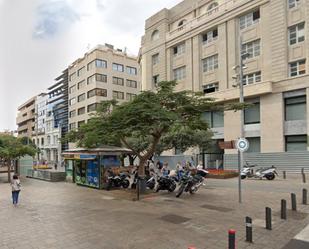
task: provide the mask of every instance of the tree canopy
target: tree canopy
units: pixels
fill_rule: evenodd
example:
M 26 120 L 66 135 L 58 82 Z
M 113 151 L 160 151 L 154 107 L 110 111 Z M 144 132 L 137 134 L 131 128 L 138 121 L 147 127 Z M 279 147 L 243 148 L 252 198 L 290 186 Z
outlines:
M 210 145 L 212 133 L 206 121 L 202 118 L 202 114 L 208 111 L 240 108 L 236 105 L 223 106 L 217 103 L 212 99 L 206 98 L 203 94 L 186 91 L 174 91 L 177 82 L 172 81 L 170 82 L 161 82 L 155 91 L 144 91 L 135 97 L 132 101 L 119 104 L 115 100 L 103 101 L 99 107 L 95 116 L 90 119 L 87 124 L 82 125 L 77 131 L 73 131 L 68 134 L 67 139 L 72 142 L 77 142 L 78 146 L 90 148 L 105 145 L 124 146 L 132 150 L 140 160 L 139 174 L 144 174 L 144 163 L 155 153 L 159 154 L 163 151 L 174 148 L 184 151 L 191 147 L 198 146 L 202 149 L 207 149 Z

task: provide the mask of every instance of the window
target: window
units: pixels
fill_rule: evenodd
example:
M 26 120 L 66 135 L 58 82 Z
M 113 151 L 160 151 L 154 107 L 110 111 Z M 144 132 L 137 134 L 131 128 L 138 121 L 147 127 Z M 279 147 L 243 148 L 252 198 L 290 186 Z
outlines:
M 78 102 L 84 101 L 85 99 L 85 93 L 78 96 Z
M 249 147 L 247 151 L 249 153 L 259 153 L 260 151 L 260 137 L 248 137 L 250 138 L 245 138 L 247 139 L 249 143 Z
M 288 0 L 288 4 L 290 9 L 295 7 L 299 6 L 300 2 L 300 0 Z
M 79 108 L 78 111 L 78 115 L 82 115 L 85 114 L 85 107 L 81 107 L 83 108 Z
M 126 93 L 126 100 L 130 101 L 134 99 L 136 96 L 136 94 L 128 93 Z
M 244 112 L 244 124 L 256 124 L 260 123 L 260 103 L 253 103 L 253 106 L 250 107 L 245 109 Z
M 174 80 L 178 81 L 181 80 L 185 79 L 186 77 L 186 67 L 184 66 L 173 70 L 174 74 Z
M 113 63 L 112 67 L 114 71 L 124 72 L 124 66 L 121 64 L 119 64 Z
M 106 84 L 107 80 L 107 76 L 102 74 L 95 74 L 93 75 L 89 77 L 88 76 L 87 83 L 89 84 L 97 82 L 95 81 L 101 82 L 105 82 Z
M 208 10 L 208 14 L 212 14 L 214 12 L 218 11 L 218 3 L 216 2 L 214 2 L 210 4 L 207 9 Z
M 85 85 L 85 80 L 84 80 L 80 82 L 79 82 L 77 86 L 78 89 L 80 89 L 84 88 L 86 84 Z
M 128 87 L 137 88 L 137 81 L 135 81 L 127 79 L 126 82 L 126 86 Z
M 76 98 L 75 97 L 69 100 L 69 104 L 70 106 L 75 104 L 76 102 Z
M 186 22 L 186 20 L 182 20 L 178 23 L 178 27 L 179 27 L 183 26 Z
M 75 72 L 71 74 L 70 73 L 69 80 L 71 81 L 75 79 L 76 77 L 76 72 Z
M 210 93 L 218 91 L 219 87 L 219 84 L 217 83 L 211 83 L 213 84 L 208 84 L 203 86 L 203 90 L 204 94 Z
M 307 135 L 295 135 L 293 136 L 286 136 L 285 138 L 286 146 L 286 150 L 287 152 L 292 151 L 307 151 Z
M 208 111 L 210 112 L 206 112 L 202 115 L 202 119 L 207 122 L 210 128 L 224 127 L 224 113 L 221 111 Z
M 105 89 L 96 88 L 96 89 L 91 90 L 87 92 L 87 98 L 90 98 L 94 96 L 100 96 L 107 97 L 107 90 Z
M 305 23 L 302 23 L 295 25 L 289 28 L 289 44 L 292 45 L 301 42 L 305 40 Z
M 286 98 L 285 101 L 285 119 L 286 121 L 295 120 L 306 120 L 306 96 L 296 96 L 298 97 Z
M 218 68 L 218 54 L 211 56 L 206 58 L 202 60 L 203 70 L 203 72 L 207 72 L 212 71 Z
M 152 56 L 152 64 L 153 66 L 159 63 L 159 54 L 158 53 Z
M 79 128 L 84 124 L 86 123 L 84 119 L 83 121 L 79 121 L 78 124 L 78 128 Z
M 240 29 L 244 29 L 258 22 L 260 18 L 260 12 L 261 11 L 257 10 L 253 12 L 252 12 L 240 17 L 239 20 L 240 25 Z
M 69 130 L 75 130 L 76 128 L 76 123 L 70 123 L 69 126 Z
M 72 110 L 74 111 L 70 111 L 69 116 L 71 118 L 75 117 L 76 115 L 76 110 Z
M 218 36 L 218 32 L 217 28 L 214 29 L 202 35 L 202 40 L 203 44 L 207 44 L 212 42 L 216 40 L 217 40 Z
M 69 93 L 71 94 L 75 92 L 76 90 L 76 85 L 74 85 L 69 88 Z
M 124 99 L 124 92 L 114 91 L 113 92 L 113 98 L 116 99 Z
M 107 61 L 98 59 L 96 59 L 87 64 L 87 69 L 88 71 L 95 68 L 107 68 Z
M 159 38 L 159 32 L 160 31 L 157 30 L 153 31 L 153 32 L 151 36 L 151 40 L 154 41 L 158 40 Z
M 159 82 L 159 75 L 156 75 L 152 77 L 152 81 L 155 86 L 157 86 L 157 85 Z
M 134 67 L 127 66 L 126 69 L 128 74 L 135 75 L 137 75 L 137 69 Z
M 185 53 L 185 43 L 181 43 L 183 44 L 180 44 L 176 46 L 173 48 L 173 52 L 174 56 L 178 56 L 184 53 Z
M 79 76 L 83 75 L 85 71 L 85 67 L 80 68 L 77 72 L 77 76 Z
M 241 53 L 244 60 L 247 59 L 249 59 L 260 55 L 260 39 L 258 40 L 253 41 L 242 45 L 242 49 Z
M 293 77 L 305 74 L 306 72 L 306 61 L 304 60 L 299 61 L 290 63 L 289 64 L 289 76 L 292 77 Z
M 96 111 L 96 110 L 98 106 L 98 104 L 96 103 L 92 104 L 87 106 L 87 110 L 88 114 L 90 112 Z
M 123 86 L 124 84 L 124 79 L 123 78 L 113 77 L 113 84 L 119 85 Z
M 261 82 L 261 72 L 257 72 L 249 74 L 243 76 L 242 82 L 243 80 L 243 85 L 253 84 L 254 83 Z

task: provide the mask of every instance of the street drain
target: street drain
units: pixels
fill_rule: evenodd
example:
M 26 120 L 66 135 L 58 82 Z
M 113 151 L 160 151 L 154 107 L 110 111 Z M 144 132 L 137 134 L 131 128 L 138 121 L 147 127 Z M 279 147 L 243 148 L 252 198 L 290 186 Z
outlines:
M 175 224 L 180 224 L 186 222 L 190 220 L 190 218 L 185 217 L 177 215 L 172 214 L 168 214 L 170 215 L 166 215 L 159 218 L 167 222 L 169 222 Z
M 233 210 L 233 209 L 223 207 L 215 206 L 206 204 L 201 206 L 203 208 L 204 208 L 220 212 L 229 212 Z

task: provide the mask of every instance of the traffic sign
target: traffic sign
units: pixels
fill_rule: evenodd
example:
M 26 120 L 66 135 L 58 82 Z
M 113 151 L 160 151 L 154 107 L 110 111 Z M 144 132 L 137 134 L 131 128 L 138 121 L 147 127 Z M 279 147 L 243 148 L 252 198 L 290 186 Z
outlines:
M 241 139 L 238 139 L 236 143 L 236 147 L 240 152 L 244 152 L 248 150 L 249 146 L 249 144 L 248 140 L 244 138 L 239 138 Z

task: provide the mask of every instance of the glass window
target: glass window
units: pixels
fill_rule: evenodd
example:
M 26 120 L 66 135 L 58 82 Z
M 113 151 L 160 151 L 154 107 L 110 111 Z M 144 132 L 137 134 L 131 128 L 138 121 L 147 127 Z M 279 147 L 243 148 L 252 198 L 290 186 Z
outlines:
M 249 143 L 249 147 L 247 151 L 249 153 L 259 153 L 261 151 L 260 148 L 261 147 L 260 144 L 260 137 L 251 137 L 249 138 L 245 138 L 247 139 Z
M 260 55 L 260 39 L 253 41 L 242 45 L 242 51 L 241 51 L 243 59 L 249 59 Z
M 85 71 L 85 67 L 80 68 L 77 72 L 77 76 L 79 76 L 83 75 Z
M 93 69 L 96 68 L 107 68 L 107 61 L 98 59 L 96 59 L 87 64 L 87 69 L 88 71 Z
M 219 90 L 219 84 L 217 83 L 211 83 L 213 84 L 208 84 L 203 86 L 203 90 L 204 94 L 215 92 Z
M 116 99 L 124 99 L 124 92 L 117 91 L 113 91 L 113 98 Z
M 245 109 L 244 114 L 244 123 L 247 124 L 255 124 L 260 123 L 260 103 L 253 103 L 253 106 L 250 107 Z
M 74 85 L 69 88 L 69 93 L 71 94 L 75 92 L 76 90 L 76 85 Z
M 103 82 L 106 83 L 107 81 L 107 76 L 102 74 L 95 74 L 93 75 L 89 77 L 88 76 L 87 83 L 89 84 L 97 82 L 95 81 L 99 82 Z
M 107 91 L 106 89 L 96 88 L 97 89 L 93 89 L 87 92 L 87 98 L 90 98 L 96 96 L 101 96 L 106 97 L 107 95 Z
M 159 39 L 159 32 L 160 31 L 157 30 L 153 31 L 151 38 L 153 42 L 154 41 L 155 41 Z
M 289 76 L 292 77 L 293 77 L 305 74 L 306 72 L 306 60 L 302 60 L 300 61 L 289 63 Z
M 86 84 L 85 85 L 85 80 L 83 80 L 79 82 L 77 86 L 78 89 L 80 89 L 84 88 Z
M 123 78 L 113 77 L 113 84 L 119 85 L 123 86 L 124 84 L 124 79 Z
M 85 107 L 81 107 L 83 108 L 79 108 L 78 111 L 78 115 L 81 115 L 85 113 Z
M 85 93 L 78 96 L 78 102 L 84 101 L 85 99 Z
M 256 11 L 249 13 L 240 17 L 239 19 L 240 29 L 244 29 L 251 26 L 252 25 L 258 22 L 259 22 L 260 16 L 260 12 L 261 11 L 257 10 Z
M 69 125 L 69 129 L 72 130 L 76 129 L 76 123 L 70 123 Z
M 76 110 L 72 110 L 74 111 L 70 111 L 69 116 L 71 118 L 76 116 Z
M 286 121 L 293 120 L 306 120 L 306 96 L 297 96 L 299 97 L 286 98 L 285 101 L 285 119 Z
M 243 77 L 243 85 L 247 85 L 249 84 L 261 82 L 261 72 L 256 72 L 251 74 L 245 75 Z
M 158 53 L 152 56 L 152 65 L 155 65 L 159 63 L 159 54 Z
M 152 81 L 154 85 L 154 87 L 155 85 L 156 87 L 159 82 L 159 75 L 156 75 L 152 77 Z
M 96 111 L 96 110 L 98 106 L 98 104 L 96 103 L 92 104 L 87 106 L 87 110 L 88 114 L 90 112 Z
M 130 101 L 134 99 L 136 96 L 136 94 L 128 93 L 126 93 L 126 100 Z
M 218 68 L 218 54 L 211 56 L 206 58 L 202 60 L 203 72 L 206 73 L 204 72 L 209 72 L 214 70 Z
M 202 35 L 202 40 L 203 44 L 207 44 L 212 42 L 216 40 L 217 40 L 218 36 L 218 29 L 216 28 Z
M 286 143 L 286 150 L 287 152 L 292 151 L 307 151 L 307 135 L 295 135 L 293 136 L 287 136 L 285 137 Z
M 70 106 L 75 104 L 76 102 L 76 98 L 74 98 L 76 97 L 72 98 L 69 100 L 69 104 Z
M 137 75 L 137 69 L 134 67 L 127 66 L 126 69 L 128 74 L 135 75 Z
M 295 7 L 299 6 L 300 2 L 300 0 L 288 0 L 288 4 L 290 9 Z
M 128 87 L 137 88 L 137 81 L 127 79 L 126 82 L 126 86 Z
M 83 121 L 79 121 L 78 124 L 78 128 L 79 128 L 84 124 L 86 123 L 84 119 Z
M 305 24 L 304 22 L 293 26 L 289 28 L 289 44 L 292 45 L 297 43 L 302 42 L 305 40 Z
M 202 119 L 206 121 L 208 124 L 210 128 L 224 127 L 224 115 L 223 111 L 208 111 L 210 112 L 206 112 L 202 115 Z
M 112 67 L 114 71 L 124 72 L 124 66 L 121 64 L 114 63 L 113 62 Z
M 75 72 L 71 74 L 70 73 L 69 80 L 71 81 L 75 79 L 76 77 L 76 72 Z
M 181 80 L 182 80 L 186 78 L 186 67 L 184 66 L 173 70 L 174 72 L 174 80 L 178 81 Z
M 186 49 L 185 44 L 186 43 L 182 43 L 178 45 L 173 48 L 173 52 L 174 56 L 178 56 L 185 53 L 185 47 Z

